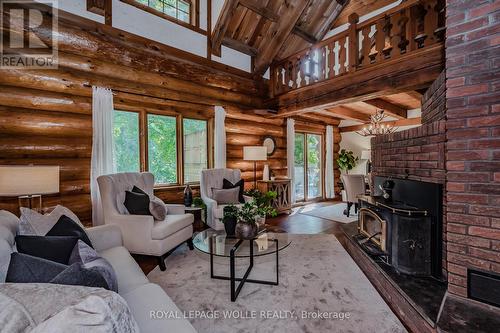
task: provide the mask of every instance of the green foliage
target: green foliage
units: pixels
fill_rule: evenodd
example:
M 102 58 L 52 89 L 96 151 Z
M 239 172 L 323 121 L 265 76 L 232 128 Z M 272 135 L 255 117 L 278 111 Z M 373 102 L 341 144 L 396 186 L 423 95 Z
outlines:
M 238 209 L 238 222 L 249 223 L 251 223 L 255 224 L 256 222 L 256 217 L 259 216 L 258 209 L 257 207 L 254 203 L 250 202 L 246 202 L 242 207 Z
M 140 171 L 140 161 L 139 138 L 139 128 L 138 113 L 133 112 L 115 111 L 114 116 L 113 141 L 114 139 L 114 161 L 116 166 L 117 172 L 136 172 Z
M 222 222 L 225 223 L 230 220 L 238 220 L 239 216 L 239 210 L 237 206 L 233 205 L 229 205 L 223 208 L 225 209 L 223 210 L 224 214 L 223 217 Z
M 201 197 L 194 197 L 192 203 L 194 207 L 198 207 L 202 208 L 204 216 L 204 221 L 207 221 L 207 207 L 203 200 L 202 201 Z
M 304 134 L 300 133 L 295 135 L 294 150 L 295 167 L 296 166 L 304 166 L 304 142 L 305 138 Z
M 272 206 L 272 202 L 277 196 L 277 192 L 273 191 L 269 191 L 265 193 L 263 193 L 257 189 L 252 189 L 245 192 L 245 195 L 252 197 L 254 199 L 253 202 L 257 208 L 259 216 L 269 216 L 273 217 L 277 216 L 277 211 Z
M 339 159 L 338 157 L 337 162 L 338 164 L 340 169 L 346 171 L 344 172 L 348 173 L 348 171 L 353 169 L 359 160 L 359 158 L 354 156 L 352 151 L 347 151 L 344 149 L 342 149 L 339 154 Z
M 171 184 L 177 182 L 177 151 L 176 128 L 176 117 L 148 114 L 148 141 L 149 171 L 154 174 L 156 183 L 161 184 Z

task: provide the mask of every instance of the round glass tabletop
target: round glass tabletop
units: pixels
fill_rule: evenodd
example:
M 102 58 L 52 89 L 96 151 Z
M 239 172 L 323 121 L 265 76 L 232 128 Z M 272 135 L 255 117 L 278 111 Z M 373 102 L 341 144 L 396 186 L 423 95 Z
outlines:
M 253 247 L 253 256 L 261 256 L 275 253 L 288 247 L 291 243 L 287 233 L 273 232 L 265 230 L 260 232 L 256 238 L 250 242 L 247 240 L 243 240 L 235 253 L 235 257 L 250 257 L 250 243 Z M 195 248 L 200 251 L 209 254 L 211 253 L 216 256 L 223 257 L 229 257 L 231 249 L 240 241 L 240 239 L 226 235 L 225 231 L 216 231 L 209 229 L 199 233 L 194 237 L 193 242 Z

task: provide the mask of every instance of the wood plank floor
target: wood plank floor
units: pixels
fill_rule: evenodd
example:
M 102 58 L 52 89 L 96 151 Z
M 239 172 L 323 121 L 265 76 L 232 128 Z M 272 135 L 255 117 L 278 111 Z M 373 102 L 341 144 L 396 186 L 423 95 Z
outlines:
M 332 221 L 308 215 L 301 214 L 301 211 L 317 208 L 340 203 L 340 201 L 326 201 L 302 205 L 294 208 L 291 214 L 288 215 L 284 214 L 274 218 L 268 218 L 266 224 L 288 233 L 301 234 L 334 234 L 342 244 L 343 242 L 343 233 L 340 227 L 342 223 Z M 155 268 L 158 264 L 157 258 L 138 255 L 132 255 L 138 263 L 146 275 Z M 168 257 L 165 261 L 168 270 Z M 198 232 L 202 230 L 194 230 Z

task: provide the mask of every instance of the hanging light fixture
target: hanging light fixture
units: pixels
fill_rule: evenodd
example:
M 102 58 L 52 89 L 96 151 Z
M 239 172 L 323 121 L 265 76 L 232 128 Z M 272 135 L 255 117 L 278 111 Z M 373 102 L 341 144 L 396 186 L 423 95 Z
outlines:
M 361 131 L 357 131 L 358 134 L 364 136 L 375 136 L 393 133 L 397 130 L 397 128 L 387 124 L 384 124 L 383 121 L 386 117 L 383 110 L 379 110 L 373 115 L 371 115 L 371 121 L 369 125 L 363 127 Z

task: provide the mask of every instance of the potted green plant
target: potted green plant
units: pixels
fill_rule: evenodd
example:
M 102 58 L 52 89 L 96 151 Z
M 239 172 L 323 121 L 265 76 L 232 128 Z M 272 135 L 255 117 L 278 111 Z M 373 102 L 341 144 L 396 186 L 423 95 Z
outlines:
M 222 221 L 224 224 L 225 230 L 227 235 L 230 236 L 234 236 L 235 234 L 235 228 L 238 221 L 239 214 L 239 210 L 237 206 L 233 205 L 229 205 L 223 208 L 223 217 Z
M 255 238 L 258 233 L 258 226 L 256 222 L 256 218 L 258 215 L 258 208 L 254 202 L 246 202 L 242 207 L 238 208 L 238 221 L 236 225 L 235 232 L 236 237 L 240 239 L 251 239 Z
M 269 191 L 265 193 L 263 193 L 257 189 L 251 189 L 253 190 L 246 191 L 245 195 L 252 197 L 253 201 L 257 208 L 257 212 L 258 214 L 257 219 L 259 224 L 265 224 L 265 220 L 267 216 L 273 217 L 277 216 L 277 211 L 272 205 L 273 200 L 277 198 L 277 192 L 273 191 Z
M 347 175 L 349 171 L 353 169 L 359 160 L 359 158 L 358 157 L 354 157 L 354 155 L 352 151 L 347 151 L 344 149 L 342 149 L 339 154 L 337 161 L 340 170 L 343 170 Z
M 206 222 L 207 218 L 207 209 L 206 205 L 202 199 L 200 198 L 202 197 L 194 197 L 193 200 L 192 204 L 194 207 L 198 207 L 202 208 L 203 214 L 202 212 L 203 222 Z

